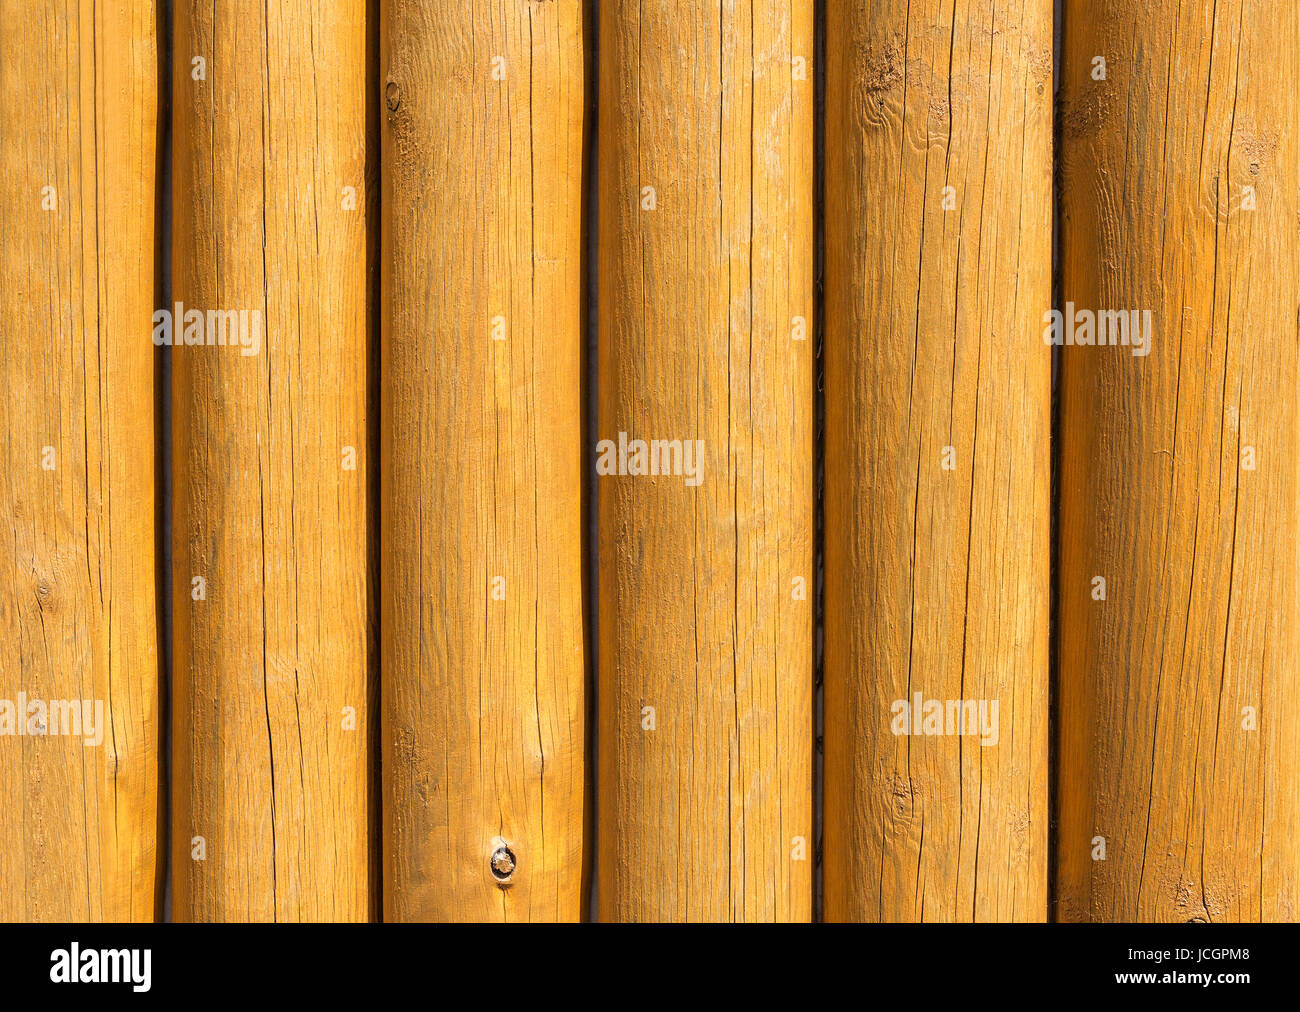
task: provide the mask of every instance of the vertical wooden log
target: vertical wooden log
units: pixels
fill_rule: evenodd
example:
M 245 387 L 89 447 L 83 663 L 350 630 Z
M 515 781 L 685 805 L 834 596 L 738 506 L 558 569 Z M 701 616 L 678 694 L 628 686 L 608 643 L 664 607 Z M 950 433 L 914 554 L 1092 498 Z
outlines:
M 660 0 L 616 0 L 601 9 L 598 496 L 600 533 L 599 904 L 602 920 L 810 920 L 814 858 L 812 810 L 814 358 L 813 199 L 813 0 L 755 4 L 731 0 L 683 6 Z
M 1146 346 L 1064 346 L 1061 389 L 1058 916 L 1067 920 L 1292 920 L 1300 915 L 1300 601 L 1300 464 L 1297 459 L 1297 349 L 1300 333 L 1300 7 L 1240 1 L 1070 3 L 1065 4 L 1061 165 L 1061 299 L 1074 315 L 1119 310 L 1150 314 Z M 1070 329 L 1082 338 L 1085 314 Z
M 585 828 L 587 820 L 582 465 L 582 319 L 585 72 L 583 9 L 579 0 L 482 6 L 451 0 L 383 0 L 381 22 L 383 213 L 382 466 L 384 915 L 391 920 L 578 920 L 584 915 Z
M 182 0 L 176 6 L 174 65 L 174 296 L 184 314 L 173 321 L 174 575 L 173 868 L 175 917 L 196 920 L 366 920 L 374 911 L 370 723 L 374 640 L 368 517 L 372 507 L 368 393 L 374 286 L 369 268 L 373 113 L 366 105 L 375 83 L 366 63 L 372 28 L 366 0 L 305 5 L 290 1 L 220 4 Z
M 1047 763 L 1050 492 L 1050 354 L 1041 337 L 1043 312 L 1050 308 L 1051 218 L 1052 5 L 1046 0 L 928 5 L 855 1 L 827 6 L 825 578 L 825 912 L 828 920 L 1042 920 L 1047 914 Z M 948 707 L 973 700 L 977 722 Z
M 0 552 L 0 805 L 0 920 L 153 920 L 160 909 L 162 866 L 157 850 L 159 811 L 159 661 L 157 641 L 155 521 L 156 353 L 148 337 L 156 287 L 157 15 L 151 0 L 107 4 L 0 2 L 0 277 L 0 512 L 4 542 Z

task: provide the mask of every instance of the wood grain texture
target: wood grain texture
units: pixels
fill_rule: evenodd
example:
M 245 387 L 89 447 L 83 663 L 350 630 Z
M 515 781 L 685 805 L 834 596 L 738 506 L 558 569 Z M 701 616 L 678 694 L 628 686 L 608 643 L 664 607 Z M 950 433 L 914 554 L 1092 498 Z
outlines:
M 0 726 L 0 920 L 150 921 L 160 912 L 162 873 L 159 845 L 159 660 L 157 641 L 155 522 L 156 352 L 148 339 L 157 275 L 155 244 L 157 168 L 158 26 L 154 4 L 145 0 L 111 4 L 2 1 L 0 5 L 0 276 L 0 462 L 0 533 L 0 696 L 10 707 Z M 102 706 L 99 739 L 55 734 L 54 715 L 18 708 L 20 692 L 30 700 L 89 701 Z M 46 736 L 15 736 L 31 715 Z
M 174 556 L 173 840 L 174 916 L 179 920 L 366 920 L 376 913 L 377 843 L 370 830 L 377 814 L 371 742 L 374 637 L 371 534 L 370 344 L 375 288 L 370 269 L 374 112 L 366 107 L 376 82 L 366 57 L 376 31 L 365 0 L 306 5 L 286 0 L 216 4 L 183 0 L 176 5 L 174 60 L 174 295 L 187 309 L 260 312 L 264 322 L 261 346 L 186 346 L 173 348 Z M 196 836 L 205 840 L 206 860 L 195 860 Z M 205 580 L 203 600 L 196 600 L 195 576 Z M 355 449 L 355 469 L 347 469 L 347 447 Z M 355 208 L 347 207 L 346 187 L 355 189 Z M 195 80 L 200 57 L 206 77 Z
M 381 40 L 383 207 L 382 461 L 384 906 L 386 920 L 579 920 L 585 913 L 587 798 L 582 462 L 582 348 L 585 31 L 580 0 L 500 4 L 438 0 L 383 0 Z M 506 879 L 495 876 L 491 860 L 499 849 L 514 855 L 499 866 Z
M 702 441 L 699 476 L 626 473 L 599 476 L 599 907 L 601 920 L 644 921 L 810 920 L 812 904 L 814 369 L 814 49 L 812 0 L 772 3 L 714 2 L 683 6 L 660 0 L 616 0 L 601 7 L 599 163 L 599 439 Z
M 912 4 L 854 1 L 827 5 L 825 577 L 825 756 L 824 907 L 827 920 L 1043 920 L 1047 914 L 1050 349 L 1041 341 L 1042 313 L 1050 307 L 1051 211 L 1052 5 L 1044 0 Z M 894 701 L 913 699 L 997 701 L 997 744 L 981 745 L 981 736 L 894 734 Z
M 1063 920 L 1294 920 L 1300 910 L 1300 601 L 1300 468 L 1296 454 L 1297 348 L 1300 338 L 1300 7 L 1249 0 L 1070 3 L 1065 4 L 1061 142 L 1061 297 L 1080 308 L 1151 310 L 1151 354 L 1137 357 L 1124 347 L 1064 347 L 1061 393 L 1058 916 Z M 1106 600 L 1093 599 L 1095 576 L 1106 579 Z M 1094 860 L 1097 836 L 1105 838 L 1105 860 Z M 1098 56 L 1106 62 L 1104 81 L 1093 77 Z

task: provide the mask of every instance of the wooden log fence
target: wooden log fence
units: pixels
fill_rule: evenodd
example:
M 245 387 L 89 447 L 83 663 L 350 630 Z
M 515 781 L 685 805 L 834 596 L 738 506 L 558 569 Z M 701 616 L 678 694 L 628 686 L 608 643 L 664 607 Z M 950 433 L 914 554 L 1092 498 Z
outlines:
M 926 5 L 895 0 L 526 0 L 489 4 L 432 0 L 0 1 L 0 718 L 0 921 L 1291 921 L 1300 917 L 1300 407 L 1300 7 L 1247 0 L 992 0 Z

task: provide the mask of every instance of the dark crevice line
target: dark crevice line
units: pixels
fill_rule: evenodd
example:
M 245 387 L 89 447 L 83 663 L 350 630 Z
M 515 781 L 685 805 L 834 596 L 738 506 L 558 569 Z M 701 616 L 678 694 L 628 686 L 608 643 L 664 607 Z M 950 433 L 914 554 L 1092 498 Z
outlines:
M 171 434 L 172 411 L 171 398 L 172 361 L 169 347 L 156 351 L 155 395 L 158 423 L 155 433 L 155 497 L 157 513 L 155 532 L 155 582 L 159 669 L 159 770 L 157 811 L 158 827 L 155 908 L 163 922 L 172 920 L 171 903 L 174 874 L 171 829 L 174 806 L 172 795 L 171 677 L 174 671 L 172 585 L 172 541 L 173 469 Z M 158 96 L 156 133 L 155 248 L 156 305 L 170 309 L 172 302 L 172 219 L 173 215 L 171 129 L 173 3 L 163 0 L 157 11 Z
M 1061 348 L 1051 349 L 1052 362 L 1049 443 L 1050 476 L 1049 481 L 1048 673 L 1047 896 L 1047 921 L 1058 921 L 1057 908 L 1059 889 L 1057 867 L 1058 846 L 1057 803 L 1059 777 L 1056 733 L 1058 728 L 1059 670 L 1058 645 L 1060 621 L 1060 572 L 1058 536 L 1061 483 L 1061 396 L 1064 362 Z M 1059 71 L 1064 50 L 1064 21 L 1058 0 L 1053 45 L 1054 52 L 1053 139 L 1055 153 L 1051 204 L 1052 222 L 1051 309 L 1062 307 L 1062 275 L 1060 263 L 1062 209 L 1059 177 L 1063 139 Z
M 814 431 L 813 606 L 813 784 L 814 852 L 812 921 L 824 921 L 824 867 L 822 858 L 824 838 L 824 665 L 825 453 L 824 340 L 825 301 L 824 297 L 825 127 L 825 100 L 826 0 L 816 0 L 814 14 L 814 181 L 813 208 L 814 234 L 814 279 L 813 306 L 816 359 L 813 366 Z
M 258 449 L 259 483 L 259 515 L 261 527 L 262 566 L 260 574 L 262 589 L 262 652 L 263 696 L 266 721 L 270 781 L 272 902 L 273 920 L 278 922 L 278 881 L 277 877 L 278 855 L 276 832 L 277 816 L 275 790 L 276 786 L 274 745 L 268 688 L 267 603 L 266 593 L 267 569 L 266 549 L 267 545 L 265 493 L 266 485 L 262 472 L 262 453 Z M 261 147 L 263 162 L 261 169 L 262 202 L 261 207 L 261 238 L 263 275 L 262 296 L 265 309 L 264 334 L 269 345 L 270 326 L 269 311 L 269 278 L 266 247 L 268 227 L 267 222 L 266 158 L 269 140 L 267 130 L 271 82 L 269 43 L 269 0 L 263 0 L 263 65 L 262 128 Z M 271 373 L 272 361 L 268 345 L 267 352 L 267 424 L 273 417 L 271 401 L 273 385 Z M 212 126 L 215 132 L 215 112 Z
M 583 574 L 586 588 L 584 650 L 587 661 L 586 758 L 588 772 L 584 801 L 584 859 L 582 892 L 587 919 L 598 920 L 596 821 L 598 798 L 597 750 L 599 690 L 599 659 L 595 645 L 598 641 L 598 596 L 599 574 L 595 455 L 593 436 L 599 426 L 597 317 L 598 214 L 597 139 L 599 43 L 599 4 L 590 3 L 583 12 L 586 47 L 583 70 L 586 95 L 584 118 L 582 256 L 579 273 L 584 290 L 580 310 L 583 347 L 582 377 L 584 382 L 581 445 L 583 462 L 582 495 L 584 555 Z
M 366 406 L 367 481 L 367 510 L 366 619 L 367 657 L 365 695 L 367 706 L 367 772 L 368 800 L 367 824 L 370 834 L 368 879 L 371 893 L 370 920 L 383 921 L 382 722 L 380 671 L 381 644 L 380 611 L 380 548 L 381 440 L 379 415 L 382 309 L 380 300 L 379 269 L 382 224 L 381 203 L 382 197 L 381 150 L 378 115 L 383 99 L 379 75 L 379 0 L 367 0 L 364 124 L 367 162 L 363 175 L 367 222 L 366 253 L 367 318 L 370 328 L 365 358 L 367 363 Z

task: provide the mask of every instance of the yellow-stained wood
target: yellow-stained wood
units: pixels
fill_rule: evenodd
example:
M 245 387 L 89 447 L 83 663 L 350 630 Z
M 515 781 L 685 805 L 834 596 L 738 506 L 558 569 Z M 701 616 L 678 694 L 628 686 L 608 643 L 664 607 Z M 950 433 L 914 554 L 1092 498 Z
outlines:
M 1294 920 L 1300 903 L 1300 468 L 1297 456 L 1297 352 L 1300 330 L 1300 6 L 1247 0 L 1124 0 L 1100 5 L 1071 0 L 1065 4 L 1061 142 L 1061 300 L 1076 313 L 1119 310 L 1151 314 L 1148 346 L 1064 346 L 1061 379 L 1058 917 L 1065 920 L 1218 921 Z
M 599 170 L 599 432 L 599 907 L 602 920 L 810 920 L 814 854 L 812 786 L 814 451 L 814 5 L 812 1 L 678 3 L 616 0 L 601 7 Z M 651 441 L 680 441 L 678 451 Z
M 375 687 L 372 527 L 371 340 L 375 285 L 370 225 L 377 197 L 373 178 L 375 67 L 367 62 L 375 28 L 366 0 L 307 5 L 291 1 L 213 3 L 178 0 L 174 17 L 174 298 L 185 315 L 174 322 L 172 443 L 174 452 L 173 913 L 178 920 L 366 920 L 376 913 L 377 845 L 371 698 Z M 189 344 L 222 338 L 216 327 L 229 311 L 243 311 L 238 343 Z
M 582 462 L 582 343 L 584 124 L 586 94 L 583 7 L 579 0 L 471 5 L 454 0 L 386 0 L 380 5 L 383 202 L 382 301 L 382 557 L 384 910 L 388 920 L 578 920 L 584 915 L 587 807 Z
M 156 594 L 156 353 L 148 337 L 156 284 L 158 18 L 151 0 L 106 4 L 2 1 L 0 5 L 0 315 L 0 533 L 0 806 L 0 920 L 150 921 L 160 912 L 163 865 L 159 851 L 159 663 Z
M 827 4 L 825 575 L 825 915 L 828 920 L 1043 920 L 1047 915 L 1050 350 L 1041 338 L 1043 313 L 1050 307 L 1051 205 L 1052 5 L 1047 1 L 937 4 L 857 1 Z M 949 712 L 949 701 L 984 702 L 982 726 Z

